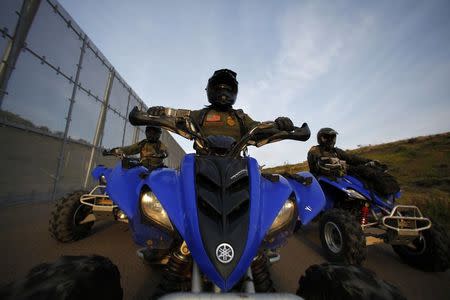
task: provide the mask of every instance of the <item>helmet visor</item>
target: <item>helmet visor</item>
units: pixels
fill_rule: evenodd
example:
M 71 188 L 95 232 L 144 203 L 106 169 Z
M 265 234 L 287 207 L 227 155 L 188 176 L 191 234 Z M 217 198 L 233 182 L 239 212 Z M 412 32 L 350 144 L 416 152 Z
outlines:
M 146 136 L 147 139 L 152 141 L 156 141 L 160 138 L 161 134 L 162 133 L 160 128 L 152 127 L 147 127 L 145 132 Z
M 320 140 L 322 144 L 329 147 L 333 147 L 335 145 L 336 141 L 336 136 L 335 134 L 329 135 L 331 134 L 324 134 L 319 138 L 322 140 Z

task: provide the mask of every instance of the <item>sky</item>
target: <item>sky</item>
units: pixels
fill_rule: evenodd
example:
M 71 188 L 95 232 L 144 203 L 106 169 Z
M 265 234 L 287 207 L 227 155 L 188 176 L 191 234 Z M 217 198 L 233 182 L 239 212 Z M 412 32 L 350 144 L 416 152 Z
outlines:
M 450 1 L 282 1 L 249 0 L 237 1 L 177 1 L 59 0 L 63 6 L 148 106 L 159 105 L 175 108 L 199 109 L 208 104 L 205 89 L 208 79 L 216 69 L 227 68 L 236 71 L 240 90 L 234 108 L 241 108 L 255 120 L 262 121 L 273 120 L 279 116 L 287 116 L 299 127 L 304 121 L 310 125 L 312 136 L 308 142 L 284 141 L 259 148 L 249 148 L 249 154 L 259 160 L 260 165 L 272 166 L 305 161 L 308 149 L 316 144 L 316 132 L 323 127 L 331 127 L 339 132 L 337 146 L 343 149 L 353 149 L 360 145 L 377 144 L 417 136 L 450 131 Z M 186 152 L 192 152 L 192 142 L 175 137 Z

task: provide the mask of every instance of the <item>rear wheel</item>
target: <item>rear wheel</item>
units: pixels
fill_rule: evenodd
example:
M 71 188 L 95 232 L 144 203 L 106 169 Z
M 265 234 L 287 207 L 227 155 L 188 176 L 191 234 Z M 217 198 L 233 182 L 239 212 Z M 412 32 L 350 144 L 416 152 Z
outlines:
M 365 268 L 358 266 L 335 265 L 327 263 L 319 265 L 311 265 L 305 272 L 305 276 L 300 277 L 297 295 L 305 299 L 312 300 L 333 299 L 337 300 L 350 299 L 386 299 L 384 300 L 393 299 L 406 299 L 396 287 L 380 279 L 371 271 Z
M 392 245 L 394 251 L 407 263 L 424 271 L 437 272 L 444 272 L 449 268 L 450 264 L 449 260 L 450 252 L 450 244 L 449 237 L 444 227 L 434 222 L 433 222 L 431 228 L 422 232 L 419 237 L 409 244 L 407 245 Z
M 366 259 L 366 248 L 365 237 L 360 225 L 350 213 L 341 209 L 331 209 L 323 214 L 320 220 L 320 237 L 322 245 L 326 253 L 328 259 L 333 262 L 341 262 L 351 264 L 360 264 Z
M 76 191 L 61 199 L 57 200 L 49 221 L 49 231 L 52 237 L 61 242 L 69 242 L 81 239 L 88 235 L 94 223 L 94 221 L 83 223 L 82 222 L 88 215 L 92 213 L 92 209 L 91 207 L 80 202 L 80 197 L 88 192 L 84 191 Z

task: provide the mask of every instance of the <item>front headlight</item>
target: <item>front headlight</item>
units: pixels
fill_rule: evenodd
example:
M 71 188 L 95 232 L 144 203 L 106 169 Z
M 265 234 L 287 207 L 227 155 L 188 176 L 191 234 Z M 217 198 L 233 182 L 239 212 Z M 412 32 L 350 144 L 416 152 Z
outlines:
M 107 182 L 106 179 L 105 175 L 101 175 L 99 179 L 99 184 L 102 185 L 106 185 Z
M 166 212 L 157 198 L 155 194 L 150 191 L 142 193 L 141 200 L 141 208 L 143 213 L 145 217 L 171 231 L 173 231 L 173 227 L 171 222 Z
M 268 235 L 291 223 L 295 213 L 295 204 L 293 200 L 289 199 L 288 199 L 283 206 L 275 219 L 268 232 Z
M 367 198 L 363 195 L 355 190 L 351 189 L 346 189 L 347 194 L 350 198 L 354 198 L 363 200 L 367 200 Z

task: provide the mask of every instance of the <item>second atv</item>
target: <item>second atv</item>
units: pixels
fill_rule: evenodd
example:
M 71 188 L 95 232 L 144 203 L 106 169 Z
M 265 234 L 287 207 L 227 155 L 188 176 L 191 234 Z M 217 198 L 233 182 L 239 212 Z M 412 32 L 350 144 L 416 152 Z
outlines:
M 443 272 L 449 268 L 449 237 L 444 227 L 424 216 L 418 206 L 397 204 L 397 200 L 402 196 L 400 191 L 391 194 L 383 195 L 377 192 L 369 182 L 358 177 L 358 170 L 352 172 L 349 168 L 349 173 L 340 177 L 332 178 L 325 176 L 318 176 L 318 180 L 322 188 L 327 200 L 325 211 L 320 220 L 320 237 L 322 245 L 329 259 L 353 264 L 361 264 L 366 257 L 366 246 L 381 243 L 389 243 L 395 252 L 407 263 L 425 271 Z M 382 177 L 387 171 L 387 166 L 380 164 L 362 167 L 371 168 L 370 173 Z M 338 159 L 335 163 L 339 163 Z

